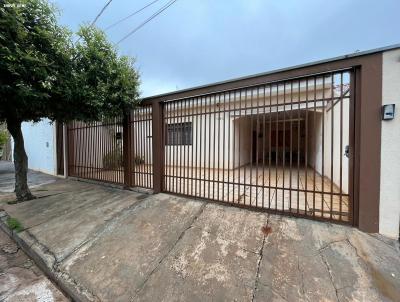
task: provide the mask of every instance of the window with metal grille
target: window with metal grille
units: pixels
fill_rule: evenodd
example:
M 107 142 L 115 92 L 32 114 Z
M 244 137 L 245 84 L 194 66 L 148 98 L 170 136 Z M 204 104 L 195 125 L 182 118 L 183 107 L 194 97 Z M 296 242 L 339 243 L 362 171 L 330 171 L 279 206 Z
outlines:
M 185 123 L 180 123 L 168 124 L 167 127 L 167 145 L 192 145 L 192 122 L 183 122 Z

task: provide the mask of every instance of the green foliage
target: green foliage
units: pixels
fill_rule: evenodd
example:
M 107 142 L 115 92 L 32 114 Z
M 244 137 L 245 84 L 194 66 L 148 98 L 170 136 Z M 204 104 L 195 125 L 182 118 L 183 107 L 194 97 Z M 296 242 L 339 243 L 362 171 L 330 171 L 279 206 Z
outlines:
M 119 56 L 116 49 L 107 39 L 104 33 L 98 29 L 88 26 L 82 26 L 78 33 L 80 40 L 75 45 L 72 41 L 72 34 L 68 29 L 57 24 L 57 17 L 55 8 L 44 0 L 5 0 L 0 3 L 0 120 L 18 121 L 37 121 L 44 117 L 54 120 L 64 121 L 75 120 L 91 121 L 122 114 L 126 110 L 134 106 L 138 101 L 138 94 L 139 76 L 135 69 L 133 60 L 123 56 Z
M 138 91 L 139 77 L 134 68 L 134 60 L 126 56 L 118 57 L 114 47 L 108 42 L 103 32 L 93 27 L 81 27 L 78 34 L 82 38 L 75 48 L 74 89 L 75 93 L 74 98 L 80 105 L 83 110 L 76 112 L 75 118 L 83 120 L 95 120 L 101 117 L 105 118 L 118 115 L 134 106 L 138 99 L 139 95 Z
M 103 156 L 103 168 L 107 170 L 114 170 L 122 166 L 123 162 L 123 156 L 120 148 L 117 148 L 107 153 Z
M 11 230 L 16 231 L 17 233 L 23 230 L 23 226 L 22 225 L 16 218 L 8 217 L 6 222 L 8 226 Z
M 9 138 L 9 135 L 7 131 L 5 130 L 0 130 L 0 148 L 2 148 L 7 142 Z
M 70 33 L 64 28 L 57 25 L 54 8 L 40 0 L 23 0 L 17 1 L 7 0 L 2 2 L 0 9 L 0 63 L 0 120 L 31 120 L 36 121 L 45 116 L 52 116 L 52 104 L 65 99 L 62 95 L 63 85 L 61 85 L 71 72 L 70 63 L 72 46 L 69 41 Z

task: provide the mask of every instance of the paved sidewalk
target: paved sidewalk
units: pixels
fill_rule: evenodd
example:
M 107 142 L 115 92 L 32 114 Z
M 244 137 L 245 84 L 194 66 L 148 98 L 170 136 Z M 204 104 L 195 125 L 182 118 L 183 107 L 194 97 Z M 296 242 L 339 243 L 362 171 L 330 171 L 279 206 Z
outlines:
M 48 302 L 55 301 L 69 301 L 43 274 L 26 254 L 17 246 L 15 242 L 10 239 L 7 234 L 0 230 L 0 301 L 44 301 Z
M 0 161 L 0 193 L 10 193 L 14 192 L 15 186 L 15 181 L 14 166 L 13 162 L 7 161 Z M 35 188 L 44 184 L 48 184 L 53 182 L 58 178 L 56 177 L 32 170 L 28 170 L 28 184 L 30 188 Z
M 76 299 L 84 301 L 400 301 L 400 254 L 398 242 L 363 233 L 354 228 L 299 219 L 278 216 L 163 194 L 149 195 L 71 180 L 59 180 L 32 190 L 43 195 L 38 199 L 14 205 L 3 204 L 4 214 L 17 218 L 25 229 L 14 236 L 41 261 L 50 274 Z M 271 227 L 271 233 L 265 235 L 261 230 L 264 225 Z

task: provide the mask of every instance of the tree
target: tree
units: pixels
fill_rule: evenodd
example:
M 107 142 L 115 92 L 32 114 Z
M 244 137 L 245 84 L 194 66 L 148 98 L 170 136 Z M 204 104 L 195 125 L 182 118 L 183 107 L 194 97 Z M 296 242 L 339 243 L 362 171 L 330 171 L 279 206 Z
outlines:
M 48 118 L 52 121 L 68 122 L 72 120 L 93 121 L 122 114 L 137 104 L 138 98 L 139 76 L 134 67 L 134 60 L 124 56 L 119 56 L 117 50 L 106 38 L 103 32 L 91 26 L 82 26 L 78 32 L 79 42 L 73 44 L 71 31 L 57 24 L 55 7 L 42 0 L 23 0 L 19 1 L 7 0 L 0 3 L 0 122 L 5 121 L 8 129 L 14 140 L 15 190 L 18 202 L 34 198 L 27 185 L 27 175 L 28 159 L 25 151 L 21 125 L 25 121 L 37 122 L 43 118 Z
M 8 134 L 6 130 L 0 130 L 0 149 L 2 149 L 4 145 L 8 142 L 8 138 L 9 138 Z

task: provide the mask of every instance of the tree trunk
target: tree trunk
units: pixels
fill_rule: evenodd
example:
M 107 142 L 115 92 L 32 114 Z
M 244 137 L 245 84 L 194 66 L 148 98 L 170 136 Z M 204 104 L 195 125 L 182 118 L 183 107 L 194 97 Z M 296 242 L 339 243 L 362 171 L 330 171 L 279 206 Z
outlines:
M 14 149 L 13 153 L 14 157 L 15 175 L 15 190 L 16 196 L 18 201 L 23 201 L 30 200 L 35 198 L 31 193 L 28 186 L 27 182 L 28 160 L 25 150 L 24 145 L 24 141 L 22 133 L 21 128 L 22 121 L 13 121 L 7 120 L 7 127 L 14 140 Z

